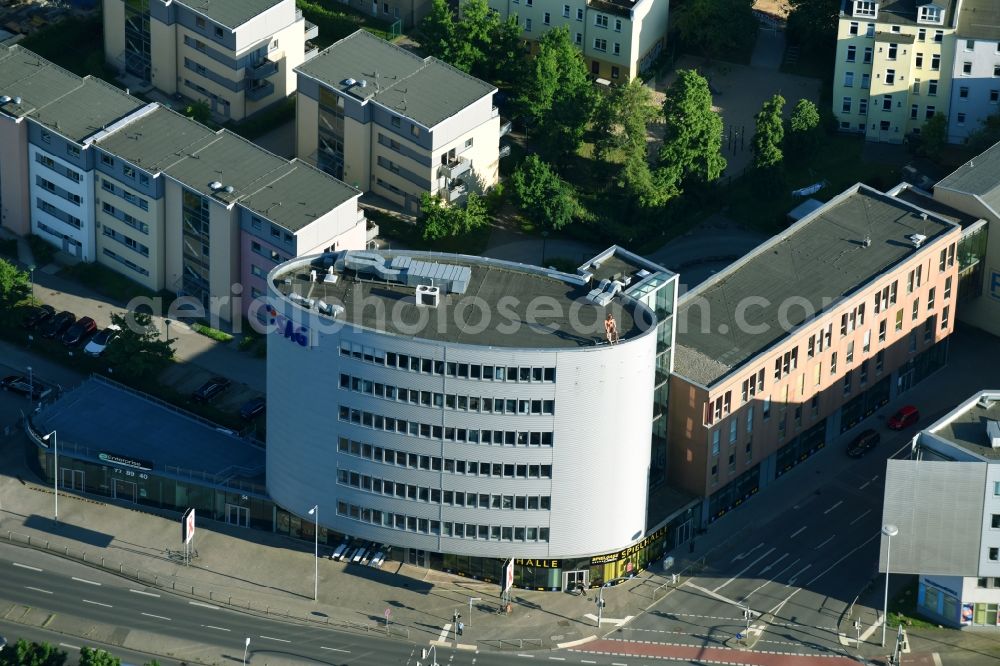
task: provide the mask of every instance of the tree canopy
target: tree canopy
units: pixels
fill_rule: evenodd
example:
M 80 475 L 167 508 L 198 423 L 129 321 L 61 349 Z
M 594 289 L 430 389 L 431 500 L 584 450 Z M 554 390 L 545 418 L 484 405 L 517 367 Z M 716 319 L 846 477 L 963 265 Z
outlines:
M 791 40 L 807 49 L 833 48 L 836 41 L 836 33 L 839 15 L 841 0 L 789 0 L 791 11 L 787 21 L 787 33 Z
M 941 113 L 935 113 L 932 117 L 925 122 L 920 132 L 916 151 L 919 155 L 933 159 L 939 158 L 944 147 L 947 141 L 947 119 L 945 115 Z
M 788 125 L 788 130 L 785 134 L 785 140 L 786 152 L 797 158 L 805 158 L 814 150 L 819 140 L 819 134 L 820 114 L 815 104 L 808 99 L 800 99 L 793 109 Z
M 783 159 L 782 145 L 784 138 L 784 126 L 782 116 L 785 100 L 780 94 L 776 94 L 763 103 L 761 110 L 755 115 L 755 132 L 752 139 L 753 163 L 754 168 L 759 170 L 772 169 L 780 165 Z
M 0 650 L 0 665 L 5 666 L 63 666 L 67 659 L 67 654 L 51 644 L 45 643 L 33 643 L 22 639 L 12 646 L 8 645 L 5 649 Z
M 439 196 L 435 196 L 425 193 L 421 196 L 421 225 L 423 229 L 422 235 L 425 240 L 434 240 L 446 237 L 467 233 L 487 225 L 489 220 L 487 208 L 485 202 L 481 196 L 475 192 L 469 192 L 464 207 L 456 205 L 446 205 Z
M 80 650 L 79 666 L 120 666 L 121 662 L 119 658 L 112 655 L 108 652 L 104 650 L 83 646 Z
M 598 101 L 597 93 L 591 81 L 581 52 L 572 42 L 567 27 L 561 26 L 545 33 L 538 43 L 538 53 L 528 65 L 520 89 L 517 104 L 531 125 L 531 132 L 542 152 L 549 157 L 557 158 L 576 151 L 582 142 L 584 133 Z
M 446 0 L 432 0 L 430 10 L 420 23 L 421 45 L 427 54 L 451 63 L 451 54 L 452 46 L 455 41 L 455 29 L 453 13 Z
M 12 263 L 0 258 L 0 311 L 7 315 L 19 303 L 30 295 L 30 285 L 28 273 L 20 269 Z
M 515 195 L 522 212 L 539 227 L 556 230 L 565 226 L 582 212 L 571 186 L 564 182 L 553 169 L 536 155 L 530 155 L 517 167 L 511 178 Z
M 667 90 L 663 108 L 665 123 L 664 141 L 659 154 L 660 165 L 665 171 L 662 177 L 664 182 L 680 190 L 683 185 L 689 183 L 709 183 L 719 178 L 728 164 L 721 153 L 723 126 L 722 118 L 712 110 L 712 99 L 707 80 L 694 70 L 678 70 L 676 79 Z
M 758 29 L 758 22 L 752 11 L 752 0 L 688 0 L 678 9 L 675 24 L 687 49 L 695 51 L 707 58 L 731 59 L 734 51 L 742 53 L 750 50 L 755 42 Z
M 142 378 L 155 374 L 167 366 L 173 356 L 172 342 L 160 340 L 160 332 L 153 323 L 151 315 L 143 312 L 125 312 L 111 315 L 111 322 L 121 328 L 117 339 L 107 347 L 105 354 L 109 362 L 116 371 L 129 378 Z
M 465 0 L 461 5 L 460 16 L 456 18 L 447 0 L 432 0 L 431 8 L 420 24 L 421 43 L 425 52 L 477 77 L 494 82 L 499 80 L 514 81 L 519 76 L 522 57 L 521 42 L 521 29 L 516 16 L 512 15 L 505 20 L 501 19 L 499 13 L 488 6 L 487 0 Z

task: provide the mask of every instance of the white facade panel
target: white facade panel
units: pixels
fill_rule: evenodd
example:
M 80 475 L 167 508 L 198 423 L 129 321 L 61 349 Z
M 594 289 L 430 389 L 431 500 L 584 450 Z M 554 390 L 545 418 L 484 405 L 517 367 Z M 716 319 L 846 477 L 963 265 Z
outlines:
M 31 212 L 32 232 L 59 248 L 92 263 L 95 259 L 93 171 L 86 171 L 75 165 L 71 164 L 33 144 L 28 145 L 29 187 L 29 204 Z M 47 212 L 39 207 L 39 200 L 80 221 L 79 225 L 64 220 L 58 212 Z M 59 192 L 55 193 L 39 184 L 39 178 L 52 183 Z M 39 155 L 43 161 L 51 160 L 56 169 L 49 168 L 39 161 Z M 67 177 L 66 173 L 79 174 L 79 180 Z M 69 200 L 67 196 L 79 197 L 78 203 Z

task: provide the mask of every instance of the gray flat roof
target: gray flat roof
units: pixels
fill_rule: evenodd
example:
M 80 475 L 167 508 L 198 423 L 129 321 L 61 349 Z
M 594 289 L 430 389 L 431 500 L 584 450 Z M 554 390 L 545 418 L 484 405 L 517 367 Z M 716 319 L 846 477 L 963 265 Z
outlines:
M 958 27 L 957 38 L 962 39 L 972 39 L 996 41 L 1000 39 L 1000 7 L 996 0 L 963 0 L 958 21 Z
M 980 219 L 946 205 L 922 193 L 907 185 L 894 196 L 942 218 L 958 224 L 964 228 L 970 226 Z
M 905 202 L 860 184 L 852 187 L 688 293 L 681 299 L 676 337 L 675 373 L 707 387 L 787 337 L 791 329 L 803 323 L 804 307 L 796 306 L 788 308 L 789 329 L 779 325 L 779 309 L 791 303 L 807 302 L 816 315 L 843 297 L 851 294 L 917 251 L 906 237 L 915 233 L 927 236 L 924 246 L 956 227 L 953 223 L 930 216 L 921 220 L 921 210 Z M 754 304 L 741 313 L 738 304 Z M 862 243 L 867 235 L 871 241 L 867 248 Z
M 68 452 L 75 446 L 85 448 L 92 459 L 102 452 L 153 462 L 153 471 L 164 472 L 166 465 L 203 473 L 216 483 L 236 467 L 243 468 L 240 477 L 263 483 L 265 452 L 239 439 L 173 409 L 169 409 L 140 395 L 91 377 L 34 416 L 35 427 L 45 432 L 57 429 L 60 452 Z
M 995 213 L 1000 214 L 1000 158 L 1000 141 L 969 161 L 938 182 L 935 186 L 979 196 Z
M 97 142 L 101 148 L 132 163 L 154 174 L 186 158 L 191 151 L 216 139 L 216 133 L 199 123 L 163 106 L 159 106 L 154 111 L 130 123 L 118 131 L 110 134 Z
M 330 46 L 312 59 L 296 68 L 297 71 L 316 79 L 326 86 L 366 101 L 373 100 L 397 114 L 409 118 L 426 127 L 430 128 L 465 108 L 472 103 L 496 91 L 495 87 L 432 57 L 424 59 L 365 30 L 359 30 Z M 358 83 L 347 84 L 348 79 Z
M 1000 421 L 1000 391 L 982 392 L 986 399 L 973 402 L 966 410 L 962 411 L 953 418 L 945 416 L 946 424 L 936 427 L 932 425 L 928 430 L 935 435 L 985 459 L 992 460 L 1000 460 L 1000 448 L 996 449 L 989 446 L 986 436 L 986 422 L 991 421 Z
M 321 277 L 327 272 L 324 255 L 294 260 L 278 267 L 272 274 L 275 287 L 286 296 L 292 293 L 344 307 L 345 311 L 336 318 L 354 325 L 391 334 L 443 342 L 509 348 L 576 348 L 606 344 L 603 322 L 609 312 L 615 317 L 621 342 L 639 335 L 652 326 L 653 314 L 635 300 L 616 297 L 608 307 L 597 306 L 584 299 L 594 284 L 582 284 L 580 277 L 525 265 L 471 256 L 401 251 L 382 251 L 381 255 L 387 259 L 401 255 L 445 265 L 468 266 L 472 272 L 465 294 L 442 294 L 438 313 L 427 317 L 428 312 L 414 303 L 415 288 L 392 282 L 374 281 L 346 269 L 339 273 L 337 283 L 311 282 L 309 271 L 314 268 Z M 490 319 L 482 326 L 481 309 L 476 303 L 483 304 Z M 497 305 L 506 296 L 504 305 Z
M 233 29 L 237 28 L 251 19 L 276 5 L 280 4 L 284 0 L 175 0 L 180 4 L 195 12 L 203 15 L 218 23 Z
M 259 188 L 239 200 L 240 205 L 279 224 L 290 231 L 295 232 L 309 225 L 322 215 L 351 199 L 360 196 L 360 190 L 350 186 L 298 159 L 293 159 L 286 170 L 267 183 L 261 183 Z
M 22 98 L 20 105 L 12 102 L 3 105 L 2 112 L 17 117 L 29 117 L 71 140 L 79 142 L 144 106 L 144 102 L 101 80 L 91 77 L 80 78 L 22 47 L 16 45 L 0 49 L 0 95 Z
M 660 273 L 669 277 L 675 274 L 662 266 L 616 245 L 602 252 L 577 269 L 579 274 L 590 273 L 596 283 L 603 279 L 619 280 L 630 278 L 630 286 L 636 285 L 651 274 Z

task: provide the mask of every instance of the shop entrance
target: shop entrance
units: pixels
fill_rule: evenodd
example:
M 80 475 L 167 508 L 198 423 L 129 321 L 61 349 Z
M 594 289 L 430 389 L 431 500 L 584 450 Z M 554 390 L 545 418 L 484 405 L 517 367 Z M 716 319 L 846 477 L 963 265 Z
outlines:
M 407 562 L 412 565 L 424 568 L 427 568 L 427 554 L 425 550 L 411 549 L 407 549 Z
M 117 479 L 113 479 L 113 498 L 123 500 L 134 503 L 137 501 L 137 483 Z
M 691 536 L 691 520 L 689 519 L 678 525 L 675 531 L 675 540 L 674 547 L 678 546 L 689 540 Z
M 76 470 L 65 468 L 63 467 L 61 483 L 64 490 L 82 491 L 84 490 L 84 472 L 80 470 Z
M 588 588 L 589 570 L 576 570 L 563 573 L 563 589 L 566 591 L 576 591 L 579 587 Z
M 242 527 L 249 527 L 249 512 L 248 508 L 236 505 L 228 504 L 226 506 L 227 523 L 230 524 Z

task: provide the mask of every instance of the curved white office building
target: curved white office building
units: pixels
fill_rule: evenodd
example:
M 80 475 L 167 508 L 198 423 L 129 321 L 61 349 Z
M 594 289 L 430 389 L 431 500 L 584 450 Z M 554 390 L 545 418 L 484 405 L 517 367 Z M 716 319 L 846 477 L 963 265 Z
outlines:
M 656 326 L 673 308 L 676 276 L 615 247 L 577 275 L 478 257 L 410 252 L 340 252 L 302 258 L 277 266 L 268 277 L 272 332 L 268 339 L 267 490 L 277 504 L 307 521 L 309 509 L 318 504 L 321 526 L 338 533 L 406 550 L 409 561 L 491 577 L 496 568 L 471 563 L 511 558 L 546 571 L 520 580 L 526 587 L 563 588 L 567 563 L 603 554 L 640 551 L 645 537 L 658 349 L 670 348 L 673 327 Z M 608 314 L 614 323 L 610 344 L 606 324 Z M 585 575 L 588 585 L 606 574 Z M 632 265 L 620 260 L 623 255 L 639 260 Z

